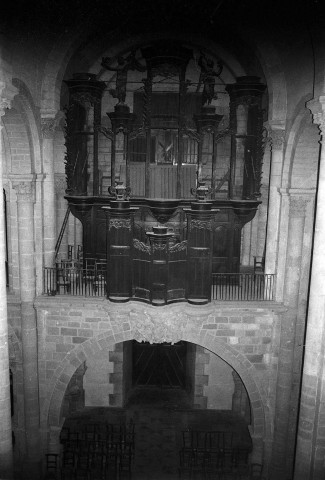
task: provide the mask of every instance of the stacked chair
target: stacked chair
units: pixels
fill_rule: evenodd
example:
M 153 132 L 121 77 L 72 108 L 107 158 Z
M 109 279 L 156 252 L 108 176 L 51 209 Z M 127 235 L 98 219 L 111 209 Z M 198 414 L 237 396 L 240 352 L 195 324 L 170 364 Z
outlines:
M 250 466 L 249 461 L 249 457 L 250 449 L 238 445 L 235 441 L 235 435 L 233 432 L 211 431 L 196 431 L 188 429 L 182 432 L 182 438 L 183 444 L 180 453 L 179 476 L 181 479 L 212 480 L 239 480 L 262 479 L 262 466 L 258 464 Z
M 134 423 L 130 423 L 126 425 L 122 424 L 115 425 L 106 423 L 100 424 L 95 424 L 88 424 L 83 427 L 81 431 L 72 430 L 64 427 L 61 432 L 60 440 L 63 448 L 60 460 L 60 476 L 58 473 L 57 478 L 61 480 L 113 480 L 118 479 L 131 478 L 134 455 L 135 443 Z

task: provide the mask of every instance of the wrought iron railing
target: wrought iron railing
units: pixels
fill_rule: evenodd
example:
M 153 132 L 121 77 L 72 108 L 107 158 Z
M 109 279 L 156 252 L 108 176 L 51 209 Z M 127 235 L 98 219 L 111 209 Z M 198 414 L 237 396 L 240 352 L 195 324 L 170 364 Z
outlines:
M 230 301 L 270 301 L 274 300 L 275 275 L 271 274 L 255 273 L 218 273 L 216 274 L 212 274 L 212 293 L 211 300 Z
M 74 268 L 63 268 L 59 267 L 55 268 L 50 268 L 46 267 L 44 270 L 44 283 L 43 292 L 51 296 L 56 295 L 89 296 L 106 296 L 106 271 L 89 268 L 83 269 L 72 267 Z
M 259 273 L 213 273 L 211 279 L 211 300 L 228 301 L 270 301 L 274 300 L 275 275 Z M 55 268 L 44 268 L 44 284 L 43 293 L 51 296 L 56 295 L 89 296 L 94 297 L 98 296 L 102 297 L 107 296 L 106 270 L 99 270 L 95 268 L 67 268 L 57 267 Z M 187 300 L 184 296 L 184 291 L 179 292 L 180 298 L 169 299 L 173 301 Z M 135 290 L 134 295 L 134 299 L 140 299 Z

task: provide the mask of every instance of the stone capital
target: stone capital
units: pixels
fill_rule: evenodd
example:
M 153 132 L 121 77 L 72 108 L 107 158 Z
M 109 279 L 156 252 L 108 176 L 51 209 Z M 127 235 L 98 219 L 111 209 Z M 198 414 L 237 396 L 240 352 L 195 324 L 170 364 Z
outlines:
M 270 144 L 273 150 L 274 149 L 282 149 L 284 144 L 285 138 L 285 130 L 280 128 L 275 128 L 273 127 L 268 129 L 268 136 Z
M 264 123 L 264 126 L 267 133 L 267 140 L 272 148 L 273 149 L 282 149 L 283 145 L 284 145 L 285 135 L 285 125 L 284 121 L 278 120 L 280 121 L 272 120 L 271 120 Z
M 55 118 L 41 118 L 41 131 L 43 139 L 53 139 L 55 134 L 56 122 Z
M 324 134 L 325 130 L 325 96 L 321 96 L 317 99 L 314 99 L 309 101 L 306 103 L 306 107 L 310 110 L 313 116 L 313 123 L 318 124 L 322 134 Z
M 35 203 L 35 179 L 33 175 L 18 176 L 10 176 L 12 182 L 12 186 L 16 192 L 17 198 L 18 203 Z
M 5 115 L 5 113 L 6 109 L 10 109 L 11 107 L 11 103 L 14 97 L 18 92 L 18 91 L 14 86 L 6 84 L 6 82 L 0 81 L 0 118 Z
M 11 101 L 4 97 L 0 96 L 0 117 L 4 116 L 5 114 L 6 109 L 10 109 L 11 107 Z
M 62 111 L 48 110 L 43 110 L 45 109 L 41 110 L 41 131 L 43 139 L 53 139 L 55 132 L 55 130 L 58 125 L 60 121 L 64 116 L 64 114 Z

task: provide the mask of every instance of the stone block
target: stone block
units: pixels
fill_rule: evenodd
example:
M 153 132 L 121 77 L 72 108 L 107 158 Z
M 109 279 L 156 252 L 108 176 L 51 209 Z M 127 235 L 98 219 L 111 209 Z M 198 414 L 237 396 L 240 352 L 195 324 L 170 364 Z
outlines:
M 254 350 L 254 347 L 249 345 L 242 345 L 241 347 L 241 351 L 246 354 L 252 354 Z
M 91 323 L 97 323 L 101 321 L 103 319 L 100 317 L 86 317 L 85 320 L 86 322 Z
M 52 327 L 48 326 L 47 329 L 47 334 L 50 335 L 59 335 L 60 333 L 60 328 L 58 327 Z
M 78 330 L 75 328 L 71 328 L 61 327 L 61 335 L 73 336 L 77 336 L 78 334 Z
M 236 336 L 236 331 L 232 329 L 225 329 L 219 328 L 214 334 L 219 337 L 219 336 L 226 337 L 232 336 Z
M 242 321 L 242 317 L 229 317 L 229 323 L 241 323 Z
M 47 361 L 46 364 L 46 369 L 51 369 L 55 370 L 57 368 L 58 364 L 57 362 L 53 361 Z
M 206 409 L 207 407 L 207 398 L 205 397 L 196 397 L 195 395 L 194 399 L 194 403 L 193 407 L 196 409 Z
M 111 328 L 112 327 L 110 322 L 108 321 L 100 321 L 98 325 L 99 329 L 104 330 L 110 330 Z
M 93 337 L 93 333 L 92 330 L 83 328 L 79 328 L 81 329 L 78 329 L 78 336 L 87 337 Z
M 209 353 L 197 353 L 196 358 L 196 363 L 208 364 L 210 360 L 210 356 Z
M 204 375 L 205 365 L 206 364 L 196 364 L 195 367 L 195 374 L 198 375 Z
M 114 372 L 109 374 L 109 382 L 113 384 L 119 386 L 117 385 L 122 385 L 123 377 L 124 376 L 120 373 L 116 373 Z
M 69 321 L 64 324 L 65 327 L 74 328 L 80 328 L 81 324 L 81 322 L 71 321 Z
M 115 394 L 109 394 L 109 404 L 110 406 L 114 406 L 119 407 L 117 406 L 122 406 L 122 400 L 123 402 L 122 396 L 121 394 L 117 394 L 113 393 Z
M 195 389 L 194 392 L 195 396 L 203 396 L 204 392 L 204 388 L 203 385 L 195 385 Z
M 245 336 L 255 336 L 256 334 L 256 330 L 245 330 Z
M 256 317 L 251 315 L 244 315 L 242 319 L 243 322 L 245 323 L 249 323 L 253 324 L 256 323 Z
M 123 362 L 123 351 L 110 351 L 109 354 L 109 361 L 111 362 L 115 362 L 115 363 L 119 362 Z
M 61 335 L 57 335 L 57 336 L 52 335 L 50 336 L 46 336 L 45 338 L 45 342 L 48 343 L 54 342 L 57 343 L 63 343 L 63 337 Z
M 203 324 L 202 329 L 211 330 L 216 330 L 218 327 L 218 325 L 213 323 L 214 324 L 208 323 L 210 324 Z
M 123 363 L 114 363 L 114 373 L 123 373 Z
M 208 379 L 209 379 L 208 375 L 195 375 L 195 384 L 198 385 L 196 384 L 204 385 L 208 385 Z
M 86 337 L 82 337 L 78 336 L 76 337 L 72 337 L 72 340 L 73 344 L 79 344 L 83 343 L 89 339 Z
M 74 346 L 70 344 L 57 344 L 56 347 L 56 351 L 59 352 L 66 352 L 66 353 L 70 351 L 74 348 Z

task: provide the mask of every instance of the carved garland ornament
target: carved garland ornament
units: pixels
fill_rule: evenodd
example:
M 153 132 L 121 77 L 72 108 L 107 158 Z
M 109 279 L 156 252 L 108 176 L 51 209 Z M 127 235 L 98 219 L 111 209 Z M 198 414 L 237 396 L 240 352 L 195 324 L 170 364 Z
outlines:
M 186 240 L 185 240 L 181 242 L 171 246 L 169 249 L 169 252 L 176 252 L 185 251 L 187 248 L 188 241 Z
M 190 223 L 190 228 L 191 230 L 195 228 L 199 229 L 203 230 L 201 229 L 212 231 L 212 224 L 211 220 L 207 221 L 197 220 L 192 219 Z
M 155 251 L 159 251 L 166 252 L 167 250 L 167 244 L 165 244 L 153 243 L 152 245 L 152 249 L 155 253 Z
M 133 243 L 134 248 L 150 255 L 150 246 L 147 245 L 137 239 L 135 239 L 134 238 Z
M 181 312 L 173 313 L 159 312 L 155 311 L 154 316 L 145 311 L 140 313 L 131 311 L 130 316 L 131 327 L 134 332 L 134 338 L 139 342 L 143 341 L 151 343 L 163 343 L 165 342 L 173 344 L 179 342 L 182 338 L 182 334 L 187 322 L 187 315 Z
M 129 230 L 131 230 L 131 220 L 129 219 L 119 219 L 111 218 L 109 222 L 109 228 L 110 230 L 114 228 L 116 229 L 125 228 Z

